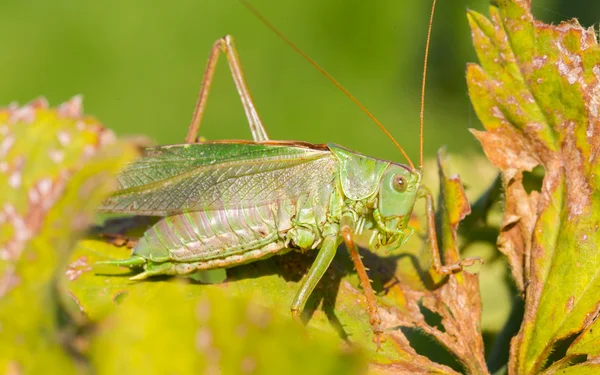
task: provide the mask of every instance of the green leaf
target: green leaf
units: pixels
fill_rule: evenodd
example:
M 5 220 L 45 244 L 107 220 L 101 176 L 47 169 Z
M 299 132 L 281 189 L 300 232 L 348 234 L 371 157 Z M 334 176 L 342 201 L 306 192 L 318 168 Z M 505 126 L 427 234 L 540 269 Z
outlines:
M 481 65 L 469 65 L 467 74 L 470 96 L 476 111 L 488 132 L 472 131 L 480 141 L 489 160 L 502 170 L 505 193 L 505 213 L 497 246 L 507 256 L 515 279 L 525 298 L 525 317 L 519 333 L 512 343 L 509 371 L 515 374 L 532 374 L 547 369 L 575 367 L 580 374 L 593 367 L 594 350 L 584 344 L 596 341 L 600 332 L 589 329 L 598 315 L 598 291 L 600 287 L 600 254 L 597 250 L 600 242 L 600 196 L 598 186 L 600 179 L 600 118 L 597 113 L 600 100 L 600 49 L 593 29 L 584 29 L 575 20 L 552 26 L 535 20 L 530 12 L 530 1 L 501 0 L 490 10 L 491 21 L 473 11 L 468 14 L 474 42 Z M 523 173 L 531 170 L 539 164 L 546 170 L 541 189 L 528 192 L 523 185 Z M 565 344 L 568 348 L 564 359 L 550 357 L 552 353 Z M 581 354 L 577 361 L 573 361 L 575 354 Z
M 58 304 L 54 283 L 57 269 L 62 267 L 77 236 L 93 220 L 95 208 L 113 187 L 112 177 L 124 163 L 136 155 L 131 147 L 115 141 L 112 132 L 105 130 L 95 119 L 81 115 L 81 99 L 77 97 L 55 109 L 49 109 L 45 100 L 40 99 L 22 107 L 13 106 L 0 110 L 0 185 L 3 191 L 0 202 L 0 325 L 2 332 L 0 343 L 0 373 L 73 373 L 76 369 L 75 363 L 62 345 L 58 321 Z
M 452 275 L 435 286 L 426 271 L 429 266 L 425 259 L 424 265 L 413 261 L 429 249 L 422 236 L 415 235 L 402 249 L 400 255 L 361 251 L 379 297 L 378 302 L 388 339 L 377 353 L 362 291 L 347 252 L 340 250 L 333 263 L 311 297 L 303 314 L 309 336 L 318 338 L 326 335 L 343 345 L 331 353 L 334 358 L 342 358 L 348 346 L 358 345 L 368 355 L 370 373 L 424 373 L 453 374 L 465 367 L 471 373 L 482 373 L 483 349 L 479 327 L 480 309 L 476 277 L 465 274 Z M 190 309 L 204 299 L 224 295 L 225 300 L 248 300 L 271 311 L 280 322 L 291 322 L 289 308 L 302 278 L 310 266 L 315 254 L 291 253 L 228 269 L 226 282 L 209 285 L 191 281 L 181 284 L 181 278 L 160 278 L 138 282 L 130 281 L 131 271 L 127 268 L 94 264 L 99 261 L 128 258 L 130 249 L 109 244 L 96 237 L 80 241 L 69 260 L 69 268 L 60 281 L 60 288 L 75 301 L 78 309 L 89 319 L 103 325 L 108 321 L 118 320 L 119 331 L 110 331 L 110 324 L 105 327 L 105 336 L 119 337 L 132 348 L 134 340 L 170 346 L 179 331 L 178 325 L 170 326 L 176 320 L 169 308 L 180 305 L 183 310 Z M 406 327 L 424 331 L 430 342 L 432 338 L 452 356 L 459 358 L 452 368 L 421 355 L 411 346 L 413 338 L 408 339 L 402 330 Z M 456 226 L 468 207 L 458 180 L 454 178 L 447 183 L 453 186 L 445 190 L 452 198 L 449 213 L 453 221 L 443 232 L 456 237 Z M 139 315 L 140 325 L 161 322 L 164 329 L 172 329 L 174 335 L 155 337 L 150 334 L 132 333 L 125 329 L 135 323 L 120 321 L 126 317 L 122 314 Z M 231 321 L 220 324 L 209 322 L 207 326 L 216 336 L 231 336 Z M 443 328 L 428 323 L 423 308 L 441 317 Z M 138 357 L 121 358 L 109 353 L 111 360 L 124 366 L 133 366 Z M 96 341 L 95 368 L 103 369 L 100 352 L 105 353 L 101 343 Z M 276 357 L 289 358 L 287 350 L 295 350 L 283 340 Z M 284 339 L 269 330 L 257 342 Z M 237 356 L 234 348 L 223 347 L 218 348 L 224 357 Z M 456 243 L 448 243 L 448 254 L 454 254 L 448 261 L 457 259 Z M 206 366 L 205 362 L 191 362 L 185 359 L 185 369 Z M 186 297 L 175 300 L 166 295 L 174 289 Z M 219 316 L 222 305 L 227 316 L 228 304 L 215 303 L 215 314 Z M 109 228 L 118 232 L 127 226 L 122 223 L 117 227 Z M 324 341 L 305 344 L 311 346 L 326 345 Z M 149 224 L 142 220 L 142 231 Z M 186 350 L 195 352 L 194 346 L 190 345 Z M 125 307 L 130 298 L 136 301 Z M 464 305 L 463 299 L 469 300 L 468 307 Z M 459 208 L 454 208 L 455 202 L 460 202 Z M 446 205 L 446 197 L 439 203 Z M 128 313 L 122 312 L 123 308 L 130 309 Z

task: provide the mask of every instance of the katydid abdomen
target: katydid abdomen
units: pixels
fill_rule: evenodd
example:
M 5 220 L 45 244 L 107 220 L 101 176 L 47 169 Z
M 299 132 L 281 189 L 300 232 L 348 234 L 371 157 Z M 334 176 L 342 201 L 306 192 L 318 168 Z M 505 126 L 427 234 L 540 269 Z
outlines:
M 210 211 L 196 211 L 167 217 L 159 222 L 145 233 L 143 238 L 139 243 L 139 251 L 133 253 L 157 261 L 171 260 L 177 262 L 199 261 L 203 263 L 199 268 L 225 267 L 243 260 L 258 258 L 284 246 L 283 240 L 287 232 L 291 227 L 291 215 L 285 214 L 280 216 L 281 220 L 274 219 L 278 214 L 278 204 L 263 205 L 263 206 L 232 208 Z M 164 250 L 161 259 L 156 259 L 159 252 Z
M 134 249 L 132 257 L 141 257 L 147 265 L 146 272 L 139 275 L 136 280 L 155 273 L 184 275 L 200 270 L 231 267 L 270 257 L 276 254 L 283 254 L 291 249 L 306 250 L 317 247 L 323 239 L 322 235 L 327 223 L 329 204 L 320 205 L 317 194 L 310 192 L 296 197 L 279 199 L 272 203 L 252 206 L 231 207 L 208 211 L 192 211 L 166 217 L 147 230 Z M 332 190 L 334 184 L 328 184 L 319 190 Z

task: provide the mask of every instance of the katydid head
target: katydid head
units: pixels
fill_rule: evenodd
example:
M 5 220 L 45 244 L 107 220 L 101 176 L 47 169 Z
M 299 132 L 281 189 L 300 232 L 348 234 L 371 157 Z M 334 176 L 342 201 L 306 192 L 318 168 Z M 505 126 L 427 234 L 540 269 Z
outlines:
M 373 216 L 376 225 L 375 230 L 371 239 L 371 246 L 378 246 L 398 242 L 398 246 L 402 245 L 408 238 L 412 230 L 407 226 L 418 194 L 421 177 L 421 175 L 418 171 L 399 164 L 390 164 L 385 171 L 381 179 L 378 194 L 377 206 L 374 211 Z

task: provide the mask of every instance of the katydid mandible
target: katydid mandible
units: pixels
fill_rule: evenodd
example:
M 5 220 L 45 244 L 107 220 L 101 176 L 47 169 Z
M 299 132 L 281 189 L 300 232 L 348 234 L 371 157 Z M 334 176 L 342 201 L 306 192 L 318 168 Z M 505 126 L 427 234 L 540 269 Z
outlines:
M 421 183 L 421 173 L 408 158 L 409 166 L 366 156 L 334 144 L 317 145 L 304 142 L 271 140 L 259 116 L 246 83 L 232 37 L 227 36 L 216 41 L 211 51 L 185 144 L 149 147 L 138 160 L 130 164 L 118 177 L 118 188 L 100 207 L 100 211 L 164 217 L 144 233 L 135 246 L 130 259 L 103 262 L 142 270 L 132 280 L 138 280 L 157 275 L 186 275 L 202 270 L 232 267 L 292 251 L 318 250 L 316 259 L 305 277 L 291 305 L 292 316 L 298 317 L 313 290 L 328 268 L 341 242 L 345 243 L 356 268 L 366 298 L 370 320 L 378 346 L 382 340 L 383 330 L 373 290 L 353 237 L 366 229 L 373 230 L 370 246 L 402 245 L 413 231 L 408 225 L 416 198 L 425 197 L 429 240 L 433 254 L 433 268 L 442 275 L 461 270 L 463 263 L 442 266 L 436 237 L 432 194 Z M 218 58 L 221 53 L 225 54 L 251 130 L 253 141 L 238 141 L 196 142 Z M 314 65 L 364 109 L 361 105 L 330 76 L 251 8 L 264 23 Z M 366 109 L 367 114 L 383 128 Z

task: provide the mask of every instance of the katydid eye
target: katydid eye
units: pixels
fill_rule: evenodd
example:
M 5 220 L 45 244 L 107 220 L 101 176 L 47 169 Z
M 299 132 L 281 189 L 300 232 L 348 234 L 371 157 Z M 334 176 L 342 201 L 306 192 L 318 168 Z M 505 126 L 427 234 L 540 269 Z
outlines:
M 396 191 L 401 192 L 402 192 L 406 191 L 407 187 L 407 182 L 404 176 L 394 176 L 393 181 L 393 187 Z

